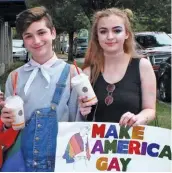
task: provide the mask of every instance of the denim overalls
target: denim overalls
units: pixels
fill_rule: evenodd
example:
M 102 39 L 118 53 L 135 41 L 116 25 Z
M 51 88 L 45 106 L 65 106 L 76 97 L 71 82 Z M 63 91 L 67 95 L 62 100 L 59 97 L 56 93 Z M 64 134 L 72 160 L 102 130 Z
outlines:
M 33 172 L 50 172 L 54 171 L 55 164 L 56 146 L 56 139 L 58 131 L 58 121 L 56 109 L 59 103 L 65 88 L 68 75 L 70 71 L 70 65 L 66 64 L 63 70 L 58 82 L 57 81 L 56 87 L 51 104 L 51 107 L 38 109 L 33 112 L 29 122 L 26 123 L 26 127 L 23 129 L 22 134 L 21 146 L 24 157 L 25 165 L 26 167 L 26 171 Z

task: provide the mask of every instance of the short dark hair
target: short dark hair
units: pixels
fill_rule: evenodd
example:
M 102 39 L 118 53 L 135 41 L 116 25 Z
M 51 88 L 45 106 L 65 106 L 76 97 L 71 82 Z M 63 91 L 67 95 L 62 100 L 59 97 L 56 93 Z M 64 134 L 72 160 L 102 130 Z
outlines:
M 53 23 L 52 18 L 45 7 L 41 6 L 42 7 L 36 7 L 25 10 L 18 14 L 16 20 L 16 29 L 18 34 L 22 37 L 22 35 L 32 23 L 40 20 L 44 18 L 46 22 L 46 26 L 51 30 L 52 30 L 54 26 Z

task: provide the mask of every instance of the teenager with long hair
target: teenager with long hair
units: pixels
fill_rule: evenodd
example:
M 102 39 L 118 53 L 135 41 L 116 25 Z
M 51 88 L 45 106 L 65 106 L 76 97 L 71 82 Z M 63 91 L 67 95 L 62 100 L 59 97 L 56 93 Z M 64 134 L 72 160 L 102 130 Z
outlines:
M 86 117 L 88 121 L 107 122 L 119 122 L 120 125 L 126 125 L 130 126 L 137 125 L 146 124 L 155 118 L 156 88 L 156 81 L 154 72 L 150 62 L 147 59 L 138 57 L 135 50 L 135 42 L 130 20 L 131 15 L 130 10 L 123 10 L 115 8 L 111 8 L 96 12 L 93 21 L 91 36 L 87 52 L 86 52 L 83 70 L 90 78 L 99 102 L 93 106 L 94 102 L 83 102 L 87 99 L 84 97 L 80 97 L 80 111 L 82 115 Z

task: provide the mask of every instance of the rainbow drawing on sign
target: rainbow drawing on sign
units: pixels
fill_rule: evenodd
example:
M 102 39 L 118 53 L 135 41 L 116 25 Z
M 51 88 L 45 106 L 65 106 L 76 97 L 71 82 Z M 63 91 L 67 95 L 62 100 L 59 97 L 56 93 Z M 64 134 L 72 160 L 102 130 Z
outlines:
M 87 158 L 85 159 L 90 160 L 91 154 L 90 156 L 90 152 L 88 140 L 88 133 L 90 128 L 88 127 L 84 127 L 80 132 L 73 135 L 70 139 L 67 145 L 64 155 L 61 157 L 66 160 L 66 163 L 74 163 L 76 157 L 80 157 L 79 154 L 83 152 L 85 153 L 85 157 L 83 158 Z

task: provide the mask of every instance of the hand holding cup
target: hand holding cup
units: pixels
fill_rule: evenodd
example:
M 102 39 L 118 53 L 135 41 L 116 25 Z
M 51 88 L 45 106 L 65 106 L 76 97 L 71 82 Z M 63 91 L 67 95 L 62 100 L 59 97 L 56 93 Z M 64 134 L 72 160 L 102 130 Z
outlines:
M 91 112 L 92 106 L 96 104 L 97 102 L 98 101 L 94 99 L 89 102 L 87 102 L 87 96 L 81 96 L 78 98 L 79 104 L 79 108 L 82 115 L 85 116 L 89 114 Z

